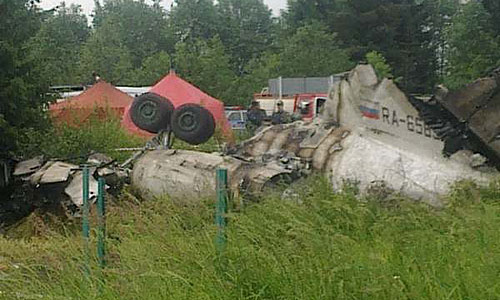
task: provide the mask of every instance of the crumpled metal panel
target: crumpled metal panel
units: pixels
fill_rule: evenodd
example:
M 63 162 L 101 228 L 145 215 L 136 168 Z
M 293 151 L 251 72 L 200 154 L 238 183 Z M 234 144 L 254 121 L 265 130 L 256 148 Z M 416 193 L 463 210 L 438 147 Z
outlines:
M 37 156 L 37 157 L 17 163 L 14 170 L 13 176 L 25 176 L 33 174 L 41 168 L 43 163 L 43 156 Z
M 469 122 L 469 128 L 479 137 L 486 143 L 494 141 L 497 136 L 500 135 L 500 93 L 495 96 L 472 116 Z M 500 152 L 497 152 L 497 155 L 500 156 Z
M 286 174 L 292 174 L 293 170 L 285 168 L 276 161 L 269 162 L 270 163 L 253 167 L 254 168 L 249 169 L 247 174 L 248 186 L 246 192 L 256 194 L 263 192 L 264 188 L 269 184 L 275 184 L 274 180 Z
M 87 163 L 97 166 L 109 164 L 114 161 L 113 160 L 113 159 L 101 153 L 95 153 L 91 155 L 90 155 L 87 160 Z
M 65 194 L 67 194 L 75 205 L 79 207 L 83 205 L 83 171 L 77 171 L 72 177 L 70 184 L 65 188 Z M 98 183 L 93 176 L 89 176 L 89 200 L 95 199 L 97 197 L 98 189 Z
M 40 169 L 30 176 L 30 183 L 34 186 L 41 184 L 46 184 L 66 182 L 73 171 L 79 167 L 68 163 L 57 161 L 49 161 L 40 168 Z
M 487 78 L 481 78 L 463 88 L 456 91 L 450 92 L 442 99 L 441 98 L 437 98 L 443 106 L 456 116 L 459 120 L 466 121 L 470 119 L 478 109 L 486 105 L 493 93 L 499 88 L 495 78 L 489 77 Z
M 68 163 L 57 161 L 50 165 L 50 167 L 45 170 L 42 175 L 39 182 L 41 184 L 45 184 L 65 182 L 67 181 L 69 177 L 71 172 L 78 167 L 74 165 Z
M 455 91 L 449 91 L 445 88 L 440 88 L 435 98 L 440 105 L 451 114 L 452 124 L 455 122 L 454 127 L 458 129 L 461 136 L 458 140 L 462 139 L 461 144 L 462 147 L 469 148 L 480 152 L 496 164 L 500 170 L 500 152 L 495 143 L 500 139 L 500 75 L 498 69 L 487 77 L 480 78 L 464 87 Z M 452 146 L 456 143 L 455 139 L 448 138 L 447 143 Z M 450 131 L 449 129 L 442 132 Z
M 315 129 L 311 131 L 307 137 L 300 143 L 300 147 L 303 148 L 307 148 L 316 149 L 327 137 L 333 130 L 334 128 L 331 126 L 325 127 L 327 126 L 319 126 Z

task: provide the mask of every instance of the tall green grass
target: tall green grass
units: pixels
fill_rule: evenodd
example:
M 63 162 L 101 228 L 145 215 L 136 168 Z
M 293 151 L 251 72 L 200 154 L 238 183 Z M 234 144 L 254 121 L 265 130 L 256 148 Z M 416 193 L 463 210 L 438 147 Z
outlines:
M 359 199 L 352 193 L 335 194 L 324 177 L 313 177 L 298 185 L 299 199 L 281 199 L 279 192 L 271 192 L 258 203 L 249 205 L 237 213 L 230 213 L 227 231 L 227 245 L 221 257 L 217 256 L 214 241 L 215 235 L 213 199 L 200 200 L 199 205 L 176 206 L 167 198 L 140 203 L 131 196 L 124 196 L 111 207 L 109 216 L 108 267 L 101 271 L 92 263 L 92 277 L 86 279 L 82 270 L 83 259 L 80 232 L 71 228 L 28 239 L 0 238 L 0 298 L 9 299 L 496 299 L 500 298 L 500 183 L 494 183 L 487 189 L 464 183 L 459 185 L 449 197 L 448 208 L 439 210 L 398 198 L 380 200 L 369 198 Z

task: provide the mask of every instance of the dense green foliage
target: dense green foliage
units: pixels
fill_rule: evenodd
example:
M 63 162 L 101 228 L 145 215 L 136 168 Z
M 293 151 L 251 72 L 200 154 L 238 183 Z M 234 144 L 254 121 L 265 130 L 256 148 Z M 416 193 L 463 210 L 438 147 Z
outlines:
M 179 0 L 168 10 L 164 10 L 157 1 L 150 4 L 143 1 L 123 0 L 96 1 L 92 30 L 83 46 L 80 38 L 73 43 L 73 50 L 82 53 L 73 55 L 79 63 L 72 76 L 65 76 L 69 80 L 80 79 L 76 83 L 88 80 L 92 71 L 97 71 L 104 79 L 117 84 L 150 85 L 156 81 L 151 74 L 160 76 L 173 68 L 197 85 L 230 104 L 246 103 L 266 82 L 252 77 L 254 69 L 263 65 L 254 63 L 276 55 L 280 65 L 265 64 L 264 67 L 277 69 L 272 74 L 287 76 L 321 76 L 345 71 L 364 58 L 367 53 L 376 51 L 386 58 L 402 88 L 409 92 L 429 92 L 437 82 L 444 81 L 455 87 L 476 76 L 498 60 L 497 5 L 495 1 L 472 2 L 460 6 L 456 0 L 414 0 L 408 1 L 390 0 L 347 0 L 320 1 L 290 0 L 281 18 L 274 18 L 262 0 L 249 0 L 245 1 Z M 69 10 L 63 6 L 47 19 L 38 39 L 61 18 L 82 20 L 76 7 Z M 46 73 L 59 70 L 50 63 L 45 66 Z M 81 21 L 79 25 L 68 26 L 72 31 L 82 32 Z M 69 28 L 55 36 L 70 38 Z M 157 58 L 158 53 L 163 53 L 157 65 L 147 63 Z
M 336 37 L 336 34 L 329 33 L 326 28 L 317 23 L 312 23 L 298 28 L 295 34 L 290 37 L 283 45 L 282 50 L 278 53 L 280 60 L 279 71 L 282 76 L 293 77 L 311 77 L 326 76 L 348 70 L 355 66 L 351 62 L 347 51 L 341 48 L 341 44 Z
M 446 58 L 449 63 L 447 69 L 447 74 L 444 79 L 444 83 L 451 88 L 456 88 L 475 79 L 479 76 L 483 75 L 485 71 L 500 64 L 500 36 L 495 30 L 494 23 L 490 22 L 492 17 L 483 6 L 481 3 L 471 2 L 458 12 L 446 31 L 449 50 L 446 53 Z
M 444 83 L 453 89 L 461 86 L 500 64 L 500 12 L 498 0 L 469 1 L 466 5 L 456 0 L 289 0 L 287 9 L 278 17 L 274 16 L 262 0 L 176 0 L 170 8 L 162 7 L 161 1 L 115 0 L 97 0 L 91 24 L 78 6 L 60 5 L 51 11 L 41 11 L 38 1 L 18 0 L 0 0 L 0 153 L 15 150 L 14 140 L 27 128 L 46 127 L 41 109 L 48 100 L 43 97 L 48 85 L 75 84 L 89 84 L 92 80 L 92 72 L 97 72 L 104 80 L 121 85 L 152 85 L 172 68 L 193 83 L 228 104 L 248 104 L 253 94 L 260 91 L 269 78 L 280 76 L 326 76 L 347 70 L 360 61 L 375 60 L 389 67 L 401 88 L 410 93 L 429 93 L 437 83 Z
M 90 33 L 86 16 L 82 14 L 80 7 L 74 5 L 67 7 L 62 3 L 51 17 L 46 18 L 37 34 L 31 38 L 27 45 L 29 56 L 31 60 L 36 62 L 42 59 L 44 62 L 36 64 L 37 74 L 43 75 L 42 78 L 46 84 L 55 85 L 78 84 L 80 79 L 76 70 L 75 58 L 79 57 L 83 45 L 88 38 Z
M 1 297 L 8 299 L 161 299 L 496 299 L 500 293 L 498 274 L 500 238 L 500 187 L 497 183 L 488 188 L 478 188 L 466 183 L 459 186 L 449 197 L 449 206 L 444 210 L 437 210 L 396 198 L 381 201 L 371 197 L 360 203 L 351 192 L 334 194 L 325 178 L 314 177 L 297 186 L 300 196 L 296 199 L 282 199 L 273 193 L 239 212 L 230 214 L 227 232 L 227 245 L 221 257 L 217 256 L 214 244 L 216 230 L 211 201 L 201 201 L 197 204 L 178 206 L 166 198 L 139 204 L 129 196 L 124 196 L 110 208 L 108 220 L 109 245 L 108 267 L 101 272 L 94 263 L 90 280 L 83 275 L 83 247 L 78 226 L 61 228 L 59 222 L 51 227 L 46 219 L 35 216 L 11 232 L 11 236 L 33 232 L 38 235 L 28 239 L 0 239 Z
M 188 80 L 195 83 L 204 89 L 207 93 L 223 99 L 231 99 L 231 88 L 236 78 L 235 74 L 231 69 L 230 58 L 225 52 L 224 47 L 218 36 L 207 40 L 198 39 L 190 43 L 184 42 L 176 44 L 176 49 L 175 64 L 177 71 L 181 74 Z
M 60 126 L 56 128 L 50 127 L 44 130 L 26 130 L 25 134 L 19 137 L 16 141 L 20 150 L 19 154 L 23 157 L 32 157 L 40 155 L 44 155 L 49 158 L 57 158 L 71 161 L 77 163 L 85 162 L 89 154 L 97 152 L 105 154 L 115 159 L 122 161 L 130 157 L 130 152 L 119 152 L 115 149 L 124 148 L 137 147 L 141 147 L 145 144 L 145 139 L 132 136 L 121 127 L 120 120 L 111 118 L 107 120 L 100 120 L 96 115 L 87 120 L 85 124 L 80 127 Z
M 34 5 L 28 5 L 25 1 L 11 0 L 1 0 L 0 5 L 0 156 L 4 156 L 6 152 L 16 149 L 14 142 L 24 128 L 37 124 L 41 126 L 44 122 L 41 112 L 43 101 L 40 95 L 44 90 L 43 79 L 36 73 L 35 64 L 28 56 L 22 45 L 28 42 L 32 34 L 38 32 L 43 17 Z

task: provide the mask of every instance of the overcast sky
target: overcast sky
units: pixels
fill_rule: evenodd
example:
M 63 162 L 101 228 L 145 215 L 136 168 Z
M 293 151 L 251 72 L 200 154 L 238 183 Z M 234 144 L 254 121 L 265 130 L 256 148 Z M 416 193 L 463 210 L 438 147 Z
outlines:
M 285 9 L 287 0 L 263 0 L 273 11 L 274 15 L 278 15 L 280 10 L 281 9 Z M 94 0 L 65 0 L 66 4 L 71 4 L 73 3 L 80 4 L 86 14 L 91 14 L 94 4 Z M 53 8 L 55 6 L 59 4 L 63 0 L 41 0 L 41 6 L 45 9 Z M 162 3 L 165 7 L 169 7 L 173 0 L 163 0 Z

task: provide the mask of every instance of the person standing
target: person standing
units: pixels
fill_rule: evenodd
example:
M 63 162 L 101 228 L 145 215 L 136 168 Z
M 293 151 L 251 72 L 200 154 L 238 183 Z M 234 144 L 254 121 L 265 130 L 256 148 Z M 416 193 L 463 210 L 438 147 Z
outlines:
M 266 114 L 264 110 L 260 108 L 260 106 L 259 102 L 254 100 L 253 102 L 252 100 L 251 106 L 247 112 L 248 122 L 250 129 L 255 129 L 261 126 L 266 116 Z
M 284 124 L 292 122 L 292 118 L 290 114 L 284 110 L 284 105 L 282 100 L 278 100 L 277 105 L 277 111 L 273 113 L 272 117 L 271 118 L 272 124 L 276 125 L 277 124 Z

